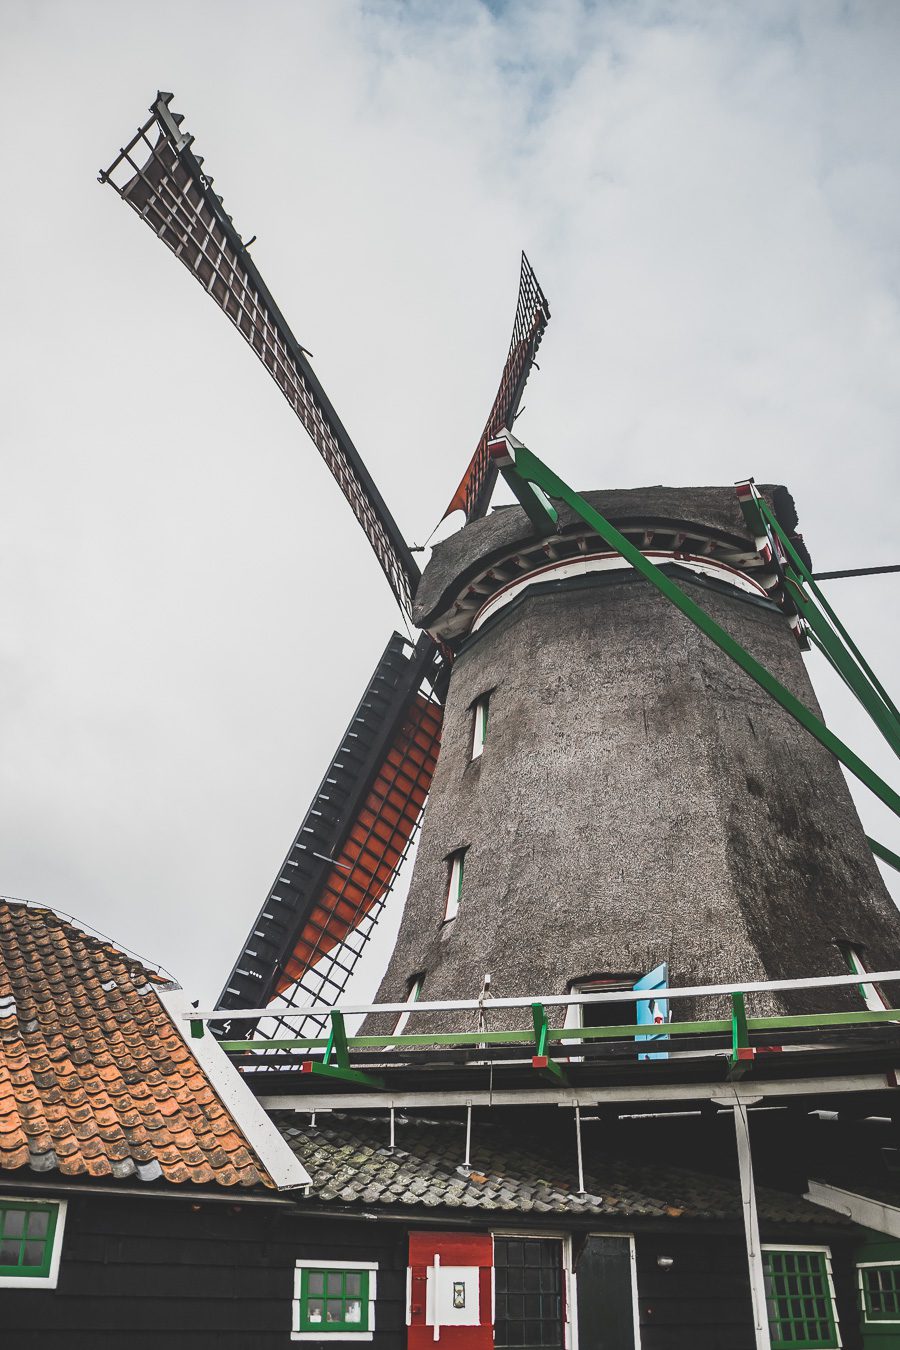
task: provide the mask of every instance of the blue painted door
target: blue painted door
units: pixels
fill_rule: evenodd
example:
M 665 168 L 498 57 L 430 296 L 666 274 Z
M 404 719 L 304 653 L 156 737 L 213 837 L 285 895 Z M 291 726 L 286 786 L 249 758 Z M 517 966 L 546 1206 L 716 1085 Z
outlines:
M 668 1000 L 659 998 L 650 998 L 646 1001 L 637 1001 L 637 1025 L 663 1026 L 669 1021 Z M 667 961 L 663 963 L 636 981 L 633 987 L 636 990 L 650 990 L 664 988 L 668 986 L 668 970 Z M 665 1035 L 664 1030 L 636 1037 L 640 1041 L 657 1039 Z M 667 1052 L 640 1054 L 639 1059 L 660 1059 L 668 1057 Z

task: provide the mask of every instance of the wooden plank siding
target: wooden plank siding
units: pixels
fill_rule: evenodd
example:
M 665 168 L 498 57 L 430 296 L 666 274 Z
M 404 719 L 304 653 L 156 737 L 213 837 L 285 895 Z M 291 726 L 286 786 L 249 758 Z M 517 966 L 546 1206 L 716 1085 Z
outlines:
M 636 1236 L 636 1254 L 641 1350 L 755 1350 L 746 1252 L 743 1236 L 726 1234 L 687 1236 L 676 1234 Z M 843 1350 L 861 1350 L 860 1321 L 855 1285 L 854 1238 L 832 1238 L 812 1232 L 795 1233 L 791 1236 L 763 1232 L 764 1245 L 827 1245 L 831 1248 L 836 1302 Z M 668 1270 L 656 1264 L 659 1257 L 673 1258 L 673 1265 Z
M 388 1350 L 405 1344 L 407 1237 L 404 1226 L 303 1216 L 273 1207 L 242 1205 L 238 1194 L 233 1204 L 214 1203 L 195 1209 L 190 1201 L 70 1196 L 57 1290 L 0 1289 L 0 1345 L 26 1350 L 155 1350 L 245 1350 L 285 1350 L 293 1344 L 290 1338 L 295 1263 L 298 1258 L 378 1262 L 376 1323 L 373 1347 Z
M 57 1289 L 0 1289 L 0 1346 L 22 1350 L 189 1350 L 289 1350 L 296 1259 L 378 1262 L 374 1350 L 406 1350 L 406 1275 L 409 1223 L 298 1214 L 287 1209 L 243 1203 L 238 1193 L 231 1203 L 152 1198 L 78 1195 L 71 1192 Z M 745 1248 L 733 1225 L 712 1225 L 704 1233 L 696 1222 L 661 1233 L 657 1223 L 635 1236 L 641 1350 L 754 1350 Z M 837 1238 L 805 1230 L 763 1235 L 764 1241 L 831 1245 L 842 1344 L 845 1350 L 862 1350 L 855 1282 L 859 1229 Z M 592 1309 L 581 1328 L 580 1350 L 611 1347 L 608 1318 L 604 1335 L 586 1324 L 596 1319 Z M 514 1228 L 560 1233 L 561 1225 L 518 1214 Z M 660 1268 L 657 1257 L 672 1257 L 672 1268 Z

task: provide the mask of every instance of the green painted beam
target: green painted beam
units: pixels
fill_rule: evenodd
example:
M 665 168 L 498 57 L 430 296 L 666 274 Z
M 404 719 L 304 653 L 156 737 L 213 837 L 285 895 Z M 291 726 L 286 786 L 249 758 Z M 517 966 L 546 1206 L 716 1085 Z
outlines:
M 515 447 L 515 473 L 539 487 L 551 498 L 565 502 L 614 550 L 671 602 L 766 692 L 772 696 L 791 716 L 896 814 L 900 816 L 900 795 L 847 746 L 789 690 L 782 684 L 723 629 L 663 571 L 652 563 L 597 511 L 526 447 Z M 513 471 L 503 466 L 502 471 L 506 477 Z
M 747 1019 L 749 1031 L 829 1028 L 838 1029 L 843 1026 L 849 1027 L 884 1022 L 892 1022 L 900 1024 L 900 1009 L 884 1009 L 880 1010 L 823 1014 L 773 1016 Z
M 875 856 L 898 872 L 900 872 L 900 857 L 885 846 L 866 835 L 867 841 Z
M 421 1033 L 409 1035 L 347 1037 L 348 1049 L 368 1049 L 434 1047 L 475 1047 L 495 1045 L 521 1044 L 525 1048 L 533 1042 L 532 1031 L 521 1030 L 491 1032 Z M 745 1018 L 747 1032 L 779 1030 L 851 1027 L 882 1022 L 900 1022 L 900 1009 Z M 630 1040 L 647 1034 L 645 1023 L 615 1026 L 547 1028 L 545 1046 L 599 1040 Z M 219 1043 L 222 1049 L 230 1053 L 282 1050 L 307 1050 L 327 1048 L 327 1038 L 282 1038 L 270 1040 L 224 1040 Z M 734 1020 L 710 1019 L 706 1021 L 666 1023 L 664 1040 L 703 1035 L 722 1035 L 734 1032 Z
M 862 671 L 892 716 L 895 726 L 900 726 L 900 713 L 888 694 L 842 624 L 836 613 L 817 584 L 814 577 L 796 550 L 766 501 L 760 497 L 759 504 L 761 513 L 781 542 L 799 578 L 810 589 L 819 605 L 858 663 Z
M 301 1066 L 301 1072 L 330 1079 L 342 1081 L 378 1090 L 384 1089 L 385 1084 L 382 1078 L 360 1070 L 350 1068 L 335 1064 L 327 1064 L 317 1061 L 305 1061 Z
M 470 1046 L 516 1044 L 527 1045 L 533 1039 L 530 1030 L 523 1030 L 408 1034 L 376 1036 L 348 1036 L 348 1048 L 353 1049 L 378 1049 L 396 1046 L 412 1048 L 424 1046 Z M 646 1023 L 613 1027 L 565 1027 L 548 1029 L 548 1042 L 558 1042 L 603 1039 L 627 1039 L 647 1033 Z M 298 1038 L 226 1040 L 218 1042 L 224 1050 L 234 1053 L 262 1050 L 306 1050 L 326 1048 L 327 1038 Z M 732 1022 L 725 1020 L 703 1021 L 666 1024 L 666 1037 L 730 1032 Z

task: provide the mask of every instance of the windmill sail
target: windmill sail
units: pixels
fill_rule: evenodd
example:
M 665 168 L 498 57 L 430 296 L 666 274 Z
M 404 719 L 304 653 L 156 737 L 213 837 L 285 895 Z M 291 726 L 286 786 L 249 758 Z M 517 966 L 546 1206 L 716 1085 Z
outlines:
M 444 518 L 459 509 L 465 510 L 467 522 L 486 514 L 498 472 L 488 452 L 488 443 L 503 428 L 511 429 L 520 405 L 525 385 L 550 316 L 548 304 L 529 261 L 523 251 L 521 261 L 520 280 L 516 313 L 511 341 L 499 388 L 486 424 L 473 456 L 459 485 L 444 514 Z
M 99 179 L 110 184 L 196 277 L 254 350 L 311 437 L 339 485 L 370 542 L 401 607 L 408 614 L 419 571 L 407 545 L 348 434 L 312 370 L 307 356 L 278 308 L 202 166 L 203 160 L 191 151 L 192 137 L 180 132 L 181 117 L 169 110 L 172 94 L 158 94 L 149 119 Z
M 278 1012 L 313 1002 L 334 1004 L 342 993 L 374 927 L 417 830 L 436 763 L 443 710 L 430 688 L 438 673 L 440 657 L 432 640 L 424 634 L 414 649 L 396 632 L 387 646 L 228 979 L 217 1006 L 224 1008 L 271 1007 L 273 1014 L 255 1027 L 255 1034 L 273 1036 L 283 1024 Z M 248 1035 L 248 1023 L 223 1025 L 223 1035 Z M 322 1019 L 308 1019 L 317 1031 L 323 1024 Z M 297 1021 L 292 1019 L 290 1034 L 297 1034 Z

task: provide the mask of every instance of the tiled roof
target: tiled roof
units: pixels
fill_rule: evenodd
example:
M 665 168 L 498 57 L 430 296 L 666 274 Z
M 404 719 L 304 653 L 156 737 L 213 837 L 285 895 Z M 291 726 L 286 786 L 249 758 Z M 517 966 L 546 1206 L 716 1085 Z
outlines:
M 58 1170 L 62 1174 L 225 1185 L 273 1185 L 267 1173 L 217 1095 L 161 1003 L 156 991 L 167 982 L 105 941 L 93 938 L 49 910 L 0 900 L 0 1169 Z
M 388 1121 L 321 1115 L 315 1128 L 282 1120 L 281 1131 L 314 1179 L 309 1196 L 341 1205 L 416 1207 L 496 1212 L 603 1216 L 608 1219 L 700 1219 L 741 1221 L 742 1211 L 738 1181 L 645 1161 L 592 1158 L 585 1142 L 585 1195 L 578 1195 L 574 1150 L 570 1137 L 554 1152 L 546 1140 L 511 1141 L 510 1128 L 476 1123 L 473 1128 L 470 1175 L 464 1173 L 465 1127 L 451 1122 L 411 1122 L 396 1125 L 396 1148 L 390 1152 Z M 757 1186 L 758 1211 L 762 1221 L 786 1223 L 823 1223 L 823 1210 L 797 1197 Z M 827 1222 L 841 1222 L 837 1215 L 828 1215 Z

